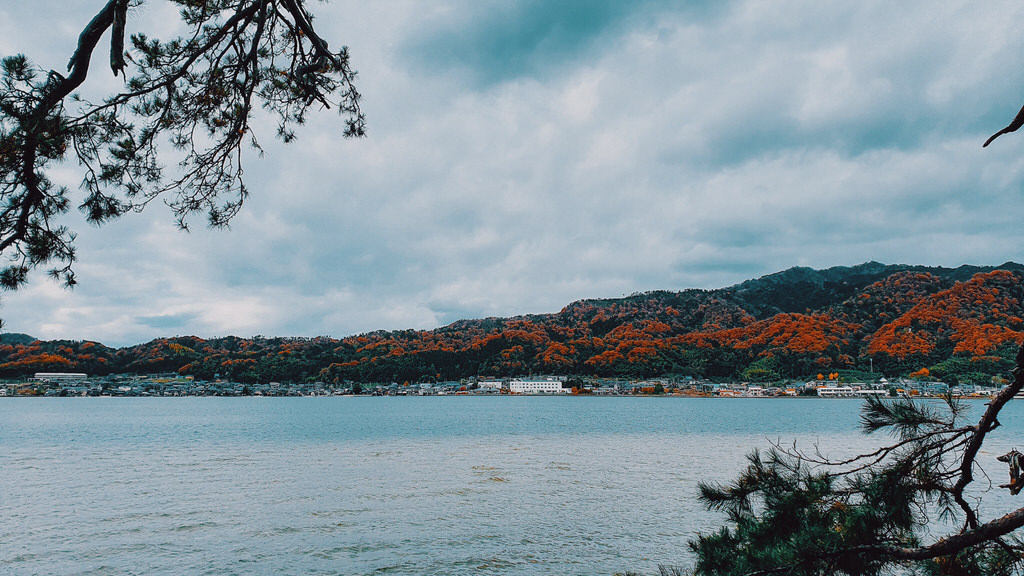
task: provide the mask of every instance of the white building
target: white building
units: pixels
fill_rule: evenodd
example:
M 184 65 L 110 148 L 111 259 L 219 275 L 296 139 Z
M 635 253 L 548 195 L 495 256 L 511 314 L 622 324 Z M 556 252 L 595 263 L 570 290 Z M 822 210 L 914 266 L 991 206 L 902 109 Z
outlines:
M 817 390 L 817 395 L 823 397 L 851 397 L 855 395 L 853 388 L 848 386 L 819 386 L 815 389 Z
M 568 389 L 564 388 L 561 380 L 554 379 L 530 380 L 512 379 L 509 383 L 509 388 L 512 393 L 517 394 L 565 394 L 570 393 Z
M 482 380 L 478 382 L 478 387 L 481 389 L 492 389 L 498 391 L 500 391 L 502 387 L 502 382 L 499 380 Z
M 83 373 L 34 373 L 34 380 L 45 381 L 74 381 L 87 379 L 87 374 Z

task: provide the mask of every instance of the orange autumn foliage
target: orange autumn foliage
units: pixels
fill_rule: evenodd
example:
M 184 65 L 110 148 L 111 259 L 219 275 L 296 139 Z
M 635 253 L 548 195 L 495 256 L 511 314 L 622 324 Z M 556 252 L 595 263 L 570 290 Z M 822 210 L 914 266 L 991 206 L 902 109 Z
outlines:
M 922 300 L 904 315 L 883 326 L 870 337 L 866 352 L 870 355 L 883 354 L 903 360 L 916 355 L 925 356 L 933 352 L 940 339 L 951 341 L 954 354 L 968 354 L 974 357 L 982 356 L 1004 343 L 1021 344 L 1024 340 L 1024 333 L 1008 328 L 1007 324 L 1019 325 L 1015 320 L 1019 317 L 1009 313 L 1018 310 L 1020 303 L 1017 298 L 1005 296 L 1002 291 L 1016 286 L 1019 282 L 1015 275 L 1006 271 L 995 271 L 987 274 L 978 274 L 971 279 Z

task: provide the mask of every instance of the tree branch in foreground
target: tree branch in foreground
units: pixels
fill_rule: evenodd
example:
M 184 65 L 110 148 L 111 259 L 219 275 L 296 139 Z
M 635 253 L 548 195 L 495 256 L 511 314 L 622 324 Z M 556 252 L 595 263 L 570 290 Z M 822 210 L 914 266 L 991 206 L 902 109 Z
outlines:
M 0 85 L 0 251 L 9 261 L 0 271 L 0 288 L 16 289 L 27 281 L 30 270 L 52 263 L 58 264 L 48 272 L 68 286 L 74 286 L 75 234 L 55 221 L 72 207 L 68 188 L 52 184 L 49 174 L 53 166 L 72 158 L 80 165 L 85 199 L 79 206 L 88 221 L 98 225 L 131 211 L 139 211 L 159 197 L 170 207 L 180 228 L 187 229 L 192 215 L 205 214 L 209 226 L 226 226 L 249 195 L 243 177 L 244 149 L 262 152 L 249 120 L 258 105 L 277 117 L 277 136 L 290 143 L 312 109 L 335 107 L 344 118 L 340 132 L 345 137 L 365 136 L 365 119 L 346 47 L 334 53 L 316 30 L 302 0 L 176 0 L 186 34 L 165 42 L 139 32 L 130 35 L 126 48 L 128 10 L 145 0 L 109 0 L 83 29 L 65 75 L 35 67 L 24 54 L 3 58 Z M 88 77 L 92 55 L 106 31 L 110 31 L 110 67 L 114 74 L 126 77 L 124 90 L 96 104 L 73 95 Z M 159 160 L 169 153 L 176 161 L 169 169 Z
M 713 534 L 700 534 L 689 545 L 696 556 L 695 573 L 703 575 L 766 575 L 875 574 L 901 566 L 915 566 L 948 574 L 1021 574 L 1023 545 L 1014 532 L 1024 526 L 1024 507 L 981 522 L 977 503 L 972 504 L 963 494 L 973 481 L 979 453 L 988 435 L 999 427 L 998 413 L 1024 386 L 1024 349 L 1018 353 L 1013 381 L 992 398 L 976 425 L 965 426 L 959 422 L 966 406 L 947 396 L 942 412 L 922 401 L 867 399 L 861 412 L 865 433 L 888 429 L 899 441 L 866 454 L 836 461 L 776 445 L 764 453 L 756 452 L 748 456 L 749 466 L 730 484 L 700 483 L 700 498 L 708 509 L 725 511 L 730 525 Z M 960 524 L 960 530 L 927 543 L 928 527 L 936 519 Z

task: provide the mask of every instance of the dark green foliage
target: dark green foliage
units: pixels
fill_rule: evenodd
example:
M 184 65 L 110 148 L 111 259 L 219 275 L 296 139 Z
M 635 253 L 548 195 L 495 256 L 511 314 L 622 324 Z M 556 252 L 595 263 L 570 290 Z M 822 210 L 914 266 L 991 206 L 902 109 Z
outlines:
M 937 379 L 952 384 L 962 384 L 991 385 L 992 374 L 1002 374 L 1008 372 L 1012 367 L 1015 350 L 1011 350 L 1009 346 L 1001 346 L 990 355 L 982 358 L 971 358 L 960 356 L 948 358 L 934 365 L 929 368 L 931 375 Z
M 905 574 L 964 575 L 982 574 L 1021 575 L 1023 545 L 1014 532 L 1024 525 L 1024 508 L 984 523 L 979 517 L 978 503 L 964 497 L 964 490 L 973 480 L 974 461 L 987 433 L 995 428 L 998 411 L 1024 384 L 1020 378 L 997 395 L 975 427 L 961 423 L 966 408 L 949 397 L 942 406 L 903 400 L 868 399 L 862 409 L 863 432 L 888 431 L 897 441 L 870 453 L 837 462 L 779 446 L 747 456 L 749 464 L 736 480 L 728 484 L 700 483 L 700 498 L 708 509 L 725 511 L 729 525 L 714 533 L 700 535 L 689 544 L 696 557 L 695 575 L 732 576 L 751 574 L 782 574 L 794 576 Z M 927 526 L 936 517 L 962 527 L 958 533 L 930 543 Z
M 930 426 L 951 426 L 933 406 L 908 399 L 902 399 L 887 401 L 875 398 L 867 398 L 861 414 L 862 429 L 867 435 L 890 427 L 893 433 L 902 439 L 912 438 L 922 433 L 923 429 Z M 946 399 L 946 405 L 952 416 L 959 415 L 965 408 L 962 404 L 952 399 Z
M 779 360 L 777 356 L 767 356 L 758 359 L 752 363 L 741 373 L 741 377 L 745 380 L 755 382 L 766 382 L 777 381 L 783 379 L 779 370 Z
M 225 226 L 238 211 L 249 193 L 243 181 L 243 150 L 247 146 L 262 152 L 248 121 L 258 105 L 278 117 L 277 135 L 287 142 L 295 138 L 294 127 L 303 124 L 310 109 L 335 106 L 344 117 L 342 135 L 363 136 L 365 127 L 346 47 L 333 52 L 317 34 L 302 0 L 176 0 L 187 34 L 164 42 L 141 32 L 131 36 L 125 52 L 125 14 L 144 0 L 108 0 L 83 30 L 66 74 L 38 68 L 23 54 L 3 58 L 0 85 L 0 253 L 12 261 L 0 273 L 0 286 L 12 290 L 25 283 L 31 270 L 56 262 L 49 275 L 74 286 L 75 234 L 55 221 L 70 210 L 69 190 L 53 185 L 46 174 L 57 164 L 72 158 L 80 165 L 85 200 L 79 207 L 89 222 L 99 224 L 143 207 L 162 196 L 183 229 L 192 215 L 205 214 L 210 226 Z M 124 90 L 98 103 L 85 101 L 72 93 L 85 82 L 93 50 L 108 31 L 111 43 L 110 64 L 115 75 L 126 75 Z M 158 160 L 165 140 L 176 149 L 177 164 L 170 171 Z

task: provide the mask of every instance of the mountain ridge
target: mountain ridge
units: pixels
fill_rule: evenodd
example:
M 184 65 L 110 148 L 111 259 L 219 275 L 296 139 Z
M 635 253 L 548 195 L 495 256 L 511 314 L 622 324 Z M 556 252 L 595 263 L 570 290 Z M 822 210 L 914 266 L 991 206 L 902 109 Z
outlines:
M 15 342 L 0 336 L 0 376 L 15 377 L 44 371 L 173 373 L 203 378 L 225 377 L 242 381 L 293 380 L 412 382 L 486 375 L 502 377 L 542 373 L 643 378 L 662 375 L 765 380 L 806 377 L 820 371 L 878 369 L 900 374 L 929 367 L 961 378 L 990 379 L 1008 368 L 1017 344 L 1024 341 L 1024 265 L 935 267 L 868 262 L 853 266 L 837 266 L 821 270 L 795 267 L 719 289 L 656 290 L 618 298 L 577 300 L 555 313 L 459 320 L 433 330 L 381 330 L 340 338 L 223 338 L 173 337 L 116 349 L 88 341 Z

